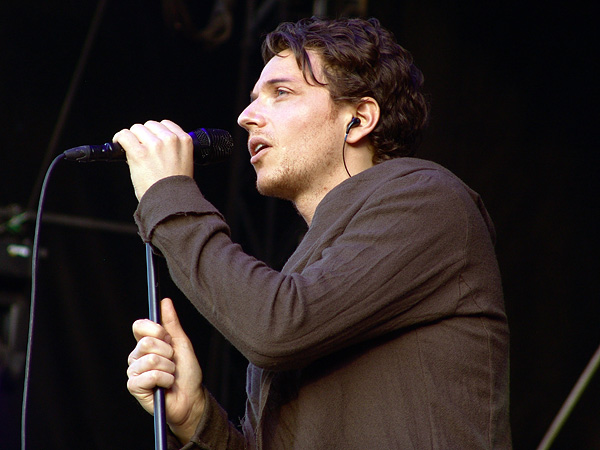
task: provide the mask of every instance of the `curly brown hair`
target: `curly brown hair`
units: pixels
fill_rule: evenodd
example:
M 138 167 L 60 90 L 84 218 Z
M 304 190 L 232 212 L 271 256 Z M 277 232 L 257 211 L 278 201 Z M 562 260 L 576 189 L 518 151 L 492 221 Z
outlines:
M 429 104 L 422 92 L 423 76 L 420 70 L 414 65 L 412 55 L 397 43 L 392 33 L 382 27 L 377 19 L 342 19 L 328 20 L 311 17 L 294 23 L 284 22 L 266 36 L 262 46 L 262 55 L 265 63 L 282 51 L 288 49 L 293 52 L 306 79 L 327 86 L 333 101 L 337 103 L 346 102 L 359 104 L 362 97 L 372 97 L 378 102 L 381 112 L 379 122 L 370 135 L 374 153 L 374 163 L 397 157 L 414 155 L 419 140 L 428 123 L 429 113 Z M 306 50 L 315 51 L 322 58 L 325 83 L 316 79 Z

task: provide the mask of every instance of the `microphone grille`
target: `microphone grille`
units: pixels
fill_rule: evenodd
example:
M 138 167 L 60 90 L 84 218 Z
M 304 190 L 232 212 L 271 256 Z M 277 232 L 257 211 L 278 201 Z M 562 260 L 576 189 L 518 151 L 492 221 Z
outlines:
M 193 140 L 194 144 L 194 163 L 201 165 L 209 164 L 222 161 L 226 159 L 231 155 L 234 146 L 232 137 L 228 131 L 220 129 L 204 128 L 199 129 L 189 133 Z

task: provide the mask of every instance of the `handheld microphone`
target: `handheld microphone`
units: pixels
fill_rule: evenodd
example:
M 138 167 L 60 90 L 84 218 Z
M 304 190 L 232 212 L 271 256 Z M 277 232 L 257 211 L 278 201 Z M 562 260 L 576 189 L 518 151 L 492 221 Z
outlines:
M 222 161 L 231 155 L 233 148 L 233 140 L 229 132 L 219 129 L 201 128 L 188 133 L 192 138 L 194 151 L 194 163 L 200 165 L 205 165 Z M 66 160 L 81 162 L 112 161 L 126 161 L 126 154 L 122 147 L 119 143 L 112 142 L 99 145 L 87 145 L 73 148 L 63 152 Z

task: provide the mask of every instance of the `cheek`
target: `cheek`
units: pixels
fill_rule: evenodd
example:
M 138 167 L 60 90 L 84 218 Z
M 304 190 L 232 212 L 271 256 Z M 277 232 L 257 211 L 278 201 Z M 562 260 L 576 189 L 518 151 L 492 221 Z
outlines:
M 336 129 L 335 122 L 328 118 L 323 118 L 326 116 L 318 116 L 307 125 L 304 134 L 304 140 L 313 150 L 318 149 L 318 154 L 325 154 L 341 149 L 343 142 L 343 134 L 338 132 L 339 130 Z
M 285 159 L 317 159 L 331 151 L 340 150 L 343 144 L 344 134 L 343 126 L 337 127 L 338 123 L 331 117 L 331 111 L 328 104 L 311 104 L 309 108 L 296 105 L 285 111 L 278 111 L 277 127 L 275 132 L 282 154 L 285 154 Z

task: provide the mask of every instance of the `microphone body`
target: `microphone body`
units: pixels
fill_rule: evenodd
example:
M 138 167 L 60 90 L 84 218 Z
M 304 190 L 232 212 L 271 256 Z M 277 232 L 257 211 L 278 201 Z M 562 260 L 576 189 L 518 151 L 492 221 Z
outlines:
M 192 137 L 194 152 L 194 163 L 200 165 L 205 165 L 222 161 L 231 155 L 233 148 L 233 140 L 230 134 L 225 130 L 206 128 L 201 128 L 188 133 Z M 79 162 L 114 161 L 126 161 L 126 154 L 122 147 L 119 143 L 112 142 L 99 145 L 87 145 L 73 148 L 63 152 L 66 160 Z

